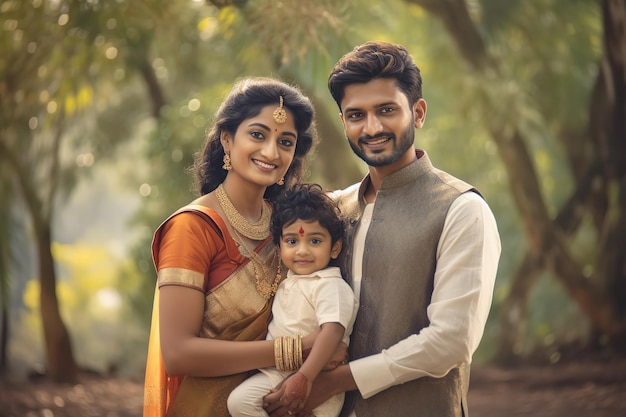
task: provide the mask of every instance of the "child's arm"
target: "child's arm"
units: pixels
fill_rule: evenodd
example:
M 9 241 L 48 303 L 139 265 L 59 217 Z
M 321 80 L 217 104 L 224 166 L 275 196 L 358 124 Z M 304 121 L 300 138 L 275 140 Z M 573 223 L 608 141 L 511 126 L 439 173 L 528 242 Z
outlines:
M 340 323 L 334 322 L 321 324 L 321 330 L 313 345 L 310 353 L 306 360 L 298 372 L 302 373 L 311 383 L 316 379 L 320 371 L 326 367 L 331 360 L 345 333 L 345 329 Z
M 284 393 L 280 400 L 284 406 L 295 409 L 302 409 L 310 393 L 313 382 L 321 371 L 330 361 L 345 333 L 345 328 L 340 324 L 336 322 L 329 322 L 321 325 L 321 330 L 314 343 L 309 355 L 299 371 L 292 375 L 285 382 Z

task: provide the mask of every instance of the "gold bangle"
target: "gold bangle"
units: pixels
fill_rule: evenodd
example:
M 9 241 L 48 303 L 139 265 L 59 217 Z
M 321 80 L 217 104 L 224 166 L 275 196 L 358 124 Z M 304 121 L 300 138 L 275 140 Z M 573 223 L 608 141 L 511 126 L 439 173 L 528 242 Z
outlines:
M 274 349 L 275 361 L 275 365 L 278 370 L 284 370 L 283 368 L 283 364 L 282 337 L 278 337 L 274 339 Z
M 278 370 L 283 371 L 297 371 L 303 365 L 303 359 L 302 336 L 298 334 L 292 337 L 290 336 L 282 336 L 274 338 L 274 347 L 275 365 Z
M 292 337 L 286 337 L 288 338 L 286 354 L 287 362 L 286 370 L 289 371 L 293 371 L 294 365 L 294 359 L 293 350 L 294 338 Z
M 300 369 L 303 364 L 303 357 L 302 352 L 303 354 L 302 347 L 302 336 L 298 334 L 297 336 L 296 334 L 296 341 L 297 345 L 296 353 L 297 369 Z
M 282 341 L 282 346 L 281 344 L 282 349 L 281 356 L 281 366 L 280 370 L 285 371 L 289 370 L 288 369 L 287 360 L 288 362 L 287 349 L 287 345 L 288 341 L 287 337 L 281 337 Z

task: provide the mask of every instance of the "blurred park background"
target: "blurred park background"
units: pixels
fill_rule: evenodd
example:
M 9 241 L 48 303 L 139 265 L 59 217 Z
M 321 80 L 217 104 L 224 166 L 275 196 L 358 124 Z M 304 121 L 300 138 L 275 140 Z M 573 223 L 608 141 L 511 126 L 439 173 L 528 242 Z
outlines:
M 435 165 L 478 186 L 497 217 L 503 248 L 491 313 L 475 362 L 503 366 L 523 363 L 554 364 L 591 352 L 614 358 L 626 353 L 626 2 L 619 0 L 212 0 L 1 0 L 0 11 L 0 371 L 5 379 L 18 380 L 37 374 L 59 382 L 74 382 L 81 370 L 142 380 L 155 276 L 150 254 L 151 233 L 168 214 L 194 198 L 188 169 L 221 100 L 234 81 L 246 75 L 272 76 L 300 86 L 315 103 L 320 140 L 310 164 L 309 179 L 332 190 L 360 180 L 366 168 L 350 151 L 341 128 L 338 111 L 326 88 L 327 75 L 338 58 L 356 45 L 372 39 L 401 43 L 408 48 L 422 71 L 428 115 L 425 127 L 416 133 L 416 145 L 427 150 Z

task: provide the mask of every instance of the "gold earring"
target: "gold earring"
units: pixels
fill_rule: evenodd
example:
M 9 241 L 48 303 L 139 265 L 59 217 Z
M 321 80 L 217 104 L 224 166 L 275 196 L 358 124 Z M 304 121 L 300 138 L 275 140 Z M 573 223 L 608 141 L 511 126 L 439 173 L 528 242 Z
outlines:
M 225 152 L 223 159 L 224 164 L 223 164 L 222 168 L 227 171 L 230 171 L 232 168 L 230 155 L 226 153 Z
M 276 183 L 281 186 L 284 185 L 285 181 L 284 182 L 284 177 L 283 177 Z

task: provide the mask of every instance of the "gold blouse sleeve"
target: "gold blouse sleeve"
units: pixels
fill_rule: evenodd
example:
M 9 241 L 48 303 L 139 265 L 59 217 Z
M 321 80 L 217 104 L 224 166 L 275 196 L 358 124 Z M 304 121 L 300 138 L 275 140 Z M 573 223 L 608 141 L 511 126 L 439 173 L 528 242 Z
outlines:
M 182 285 L 197 289 L 206 293 L 211 288 L 226 278 L 236 267 L 240 260 L 231 258 L 221 233 L 206 217 L 192 211 L 184 211 L 173 216 L 157 229 L 153 246 L 153 258 L 158 274 L 159 286 L 168 285 Z

